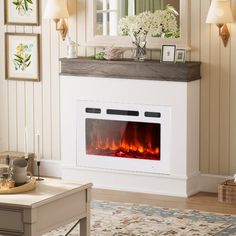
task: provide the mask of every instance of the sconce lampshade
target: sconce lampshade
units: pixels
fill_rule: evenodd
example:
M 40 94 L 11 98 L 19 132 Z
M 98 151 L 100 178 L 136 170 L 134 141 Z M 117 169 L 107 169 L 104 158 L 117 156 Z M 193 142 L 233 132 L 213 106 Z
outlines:
M 233 22 L 233 18 L 232 11 L 230 7 L 230 1 L 228 0 L 212 0 L 212 1 L 208 14 L 207 18 L 206 23 L 211 23 L 220 24 L 229 23 Z
M 68 18 L 69 16 L 69 15 L 66 2 L 65 0 L 47 0 L 47 4 L 45 8 L 44 14 L 44 18 L 47 19 L 55 19 Z

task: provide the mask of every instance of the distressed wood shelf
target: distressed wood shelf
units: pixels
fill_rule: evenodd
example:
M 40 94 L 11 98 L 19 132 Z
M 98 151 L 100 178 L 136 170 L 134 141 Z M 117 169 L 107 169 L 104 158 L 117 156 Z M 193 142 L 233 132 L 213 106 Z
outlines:
M 97 77 L 103 77 L 125 79 L 148 80 L 172 81 L 181 82 L 189 82 L 201 79 L 200 72 L 200 62 L 191 62 L 171 64 L 169 63 L 160 63 L 160 61 L 152 60 L 147 60 L 143 62 L 139 62 L 128 59 L 117 60 L 115 61 L 97 60 L 86 57 L 80 57 L 75 59 L 70 59 L 64 58 L 60 59 L 61 63 L 61 75 L 72 76 Z

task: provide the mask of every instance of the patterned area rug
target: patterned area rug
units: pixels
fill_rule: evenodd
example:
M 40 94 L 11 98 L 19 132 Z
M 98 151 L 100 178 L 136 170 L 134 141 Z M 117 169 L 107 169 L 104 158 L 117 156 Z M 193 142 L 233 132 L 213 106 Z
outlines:
M 149 205 L 131 204 L 100 201 L 93 201 L 91 208 L 91 236 L 160 236 L 158 235 L 165 236 L 171 235 L 180 236 L 216 235 L 215 236 L 236 235 L 236 215 L 227 215 L 207 213 L 194 210 L 183 210 L 154 207 Z M 68 230 L 72 227 L 73 224 L 71 224 L 53 231 L 43 236 L 64 236 Z M 79 226 L 69 235 L 74 236 L 78 236 Z

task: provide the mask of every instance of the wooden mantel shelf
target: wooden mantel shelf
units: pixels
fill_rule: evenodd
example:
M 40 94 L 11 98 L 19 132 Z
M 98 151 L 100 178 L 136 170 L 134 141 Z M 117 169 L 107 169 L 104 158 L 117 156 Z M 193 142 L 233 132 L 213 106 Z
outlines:
M 143 62 L 138 62 L 128 59 L 119 60 L 115 61 L 97 60 L 85 57 L 81 57 L 74 59 L 70 59 L 64 58 L 60 59 L 61 63 L 61 75 L 66 76 L 74 76 L 97 77 L 103 77 L 125 79 L 150 80 L 172 81 L 183 82 L 189 82 L 201 79 L 200 72 L 200 62 L 191 62 L 171 64 L 163 63 L 153 60 L 147 60 Z

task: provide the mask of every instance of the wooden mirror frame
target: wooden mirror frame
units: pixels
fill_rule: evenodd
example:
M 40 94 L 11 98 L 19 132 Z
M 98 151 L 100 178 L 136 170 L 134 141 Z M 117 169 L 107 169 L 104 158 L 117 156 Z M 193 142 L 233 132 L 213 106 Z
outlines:
M 97 47 L 105 46 L 109 46 L 113 45 L 121 47 L 132 47 L 131 37 L 127 36 L 105 36 L 95 35 L 96 13 L 96 0 L 88 0 L 85 5 L 86 11 L 86 19 L 85 17 L 86 23 L 86 46 L 94 46 L 92 47 L 99 46 Z M 172 39 L 160 38 L 152 37 L 148 37 L 147 44 L 147 49 L 160 49 L 162 44 L 175 44 L 178 48 L 182 48 L 189 49 L 188 38 L 188 26 L 189 28 L 188 19 L 188 11 L 189 7 L 188 0 L 180 0 L 180 38 Z

